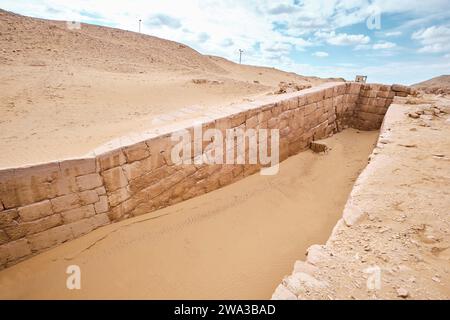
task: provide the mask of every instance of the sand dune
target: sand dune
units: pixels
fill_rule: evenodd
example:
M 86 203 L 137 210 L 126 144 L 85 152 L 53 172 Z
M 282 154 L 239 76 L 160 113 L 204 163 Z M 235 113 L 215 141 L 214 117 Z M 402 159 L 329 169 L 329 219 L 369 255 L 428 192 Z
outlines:
M 204 55 L 182 44 L 142 34 L 116 29 L 85 24 L 78 30 L 69 30 L 65 22 L 44 20 L 26 17 L 0 10 L 0 122 L 0 141 L 4 152 L 0 152 L 0 167 L 6 167 L 46 161 L 82 155 L 99 145 L 126 133 L 144 130 L 156 125 L 153 120 L 158 115 L 177 111 L 185 107 L 196 106 L 199 113 L 208 108 L 222 108 L 228 105 L 276 92 L 281 82 L 303 85 L 315 85 L 328 80 L 315 77 L 306 77 L 270 68 L 240 65 L 221 58 Z

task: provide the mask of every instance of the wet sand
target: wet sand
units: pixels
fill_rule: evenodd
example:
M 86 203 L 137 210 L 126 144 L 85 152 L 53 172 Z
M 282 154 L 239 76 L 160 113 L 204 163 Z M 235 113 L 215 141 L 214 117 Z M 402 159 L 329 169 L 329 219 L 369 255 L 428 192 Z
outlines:
M 355 180 L 365 166 L 379 132 L 361 132 L 349 129 L 328 139 L 327 144 L 333 148 L 326 154 L 316 154 L 308 151 L 288 159 L 281 164 L 279 174 L 275 176 L 261 176 L 257 174 L 219 190 L 149 214 L 104 227 L 80 238 L 55 248 L 0 272 L 0 298 L 61 298 L 76 299 L 80 298 L 193 299 L 268 299 L 285 274 L 290 273 L 294 261 L 302 257 L 310 245 L 325 242 L 337 220 L 341 217 L 343 208 Z M 81 290 L 67 290 L 66 285 L 66 268 L 73 264 L 81 266 Z

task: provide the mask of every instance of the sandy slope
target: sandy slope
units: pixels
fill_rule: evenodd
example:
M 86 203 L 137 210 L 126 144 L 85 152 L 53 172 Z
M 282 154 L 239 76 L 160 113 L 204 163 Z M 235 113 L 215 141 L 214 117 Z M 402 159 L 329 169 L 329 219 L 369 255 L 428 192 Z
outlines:
M 327 144 L 333 149 L 326 154 L 315 154 L 310 151 L 291 157 L 280 164 L 280 173 L 274 176 L 263 176 L 256 174 L 226 187 L 207 194 L 155 212 L 98 229 L 87 235 L 57 247 L 0 272 L 0 298 L 223 298 L 236 299 L 241 298 L 268 299 L 284 274 L 290 271 L 293 261 L 304 254 L 307 247 L 314 243 L 323 243 L 328 237 L 332 228 L 340 216 L 355 179 L 367 163 L 367 159 L 379 132 L 358 132 L 352 128 L 327 139 Z M 66 289 L 66 267 L 73 264 L 79 265 L 82 273 L 82 291 L 71 291 Z
M 176 111 L 184 107 L 198 106 L 201 113 L 202 108 L 221 107 L 276 91 L 281 81 L 315 85 L 326 80 L 313 77 L 308 78 L 274 69 L 239 65 L 218 57 L 205 56 L 182 44 L 128 31 L 83 24 L 80 30 L 69 30 L 65 23 L 24 17 L 0 10 L 0 152 L 0 167 L 13 166 L 46 161 L 85 154 L 96 146 L 128 132 L 145 130 L 152 126 L 155 115 Z

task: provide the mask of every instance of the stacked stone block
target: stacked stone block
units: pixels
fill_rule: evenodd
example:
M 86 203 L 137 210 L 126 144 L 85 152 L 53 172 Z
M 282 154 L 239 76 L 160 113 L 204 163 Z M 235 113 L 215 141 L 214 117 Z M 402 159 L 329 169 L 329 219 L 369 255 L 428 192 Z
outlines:
M 174 125 L 165 131 L 121 139 L 96 150 L 92 157 L 61 161 L 33 166 L 0 170 L 0 268 L 4 268 L 61 243 L 78 237 L 106 224 L 151 212 L 209 192 L 239 180 L 260 170 L 260 164 L 174 164 L 171 160 L 171 150 L 177 142 L 171 140 L 171 133 L 185 128 L 193 136 L 194 127 L 190 124 L 182 127 Z M 365 130 L 378 129 L 385 113 L 395 94 L 390 86 L 353 83 L 332 83 L 294 93 L 268 97 L 261 101 L 236 106 L 221 113 L 212 113 L 200 121 L 203 132 L 211 128 L 220 129 L 225 137 L 226 129 L 280 129 L 280 161 L 307 149 L 312 141 L 322 139 L 349 126 Z M 202 155 L 192 152 L 192 160 Z

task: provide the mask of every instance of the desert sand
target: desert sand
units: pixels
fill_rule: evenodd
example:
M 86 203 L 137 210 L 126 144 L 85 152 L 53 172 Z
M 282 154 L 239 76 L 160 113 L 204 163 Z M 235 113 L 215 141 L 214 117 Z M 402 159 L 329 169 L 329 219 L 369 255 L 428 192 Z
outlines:
M 24 165 L 81 156 L 91 151 L 96 147 L 115 138 L 129 133 L 144 131 L 159 125 L 157 116 L 170 113 L 174 121 L 201 114 L 205 109 L 224 108 L 231 104 L 254 99 L 259 96 L 273 94 L 286 87 L 292 89 L 316 85 L 328 80 L 315 77 L 306 77 L 269 68 L 240 65 L 222 58 L 203 55 L 182 44 L 142 34 L 111 28 L 82 24 L 81 29 L 69 30 L 65 22 L 34 19 L 0 10 L 0 146 L 0 168 Z
M 357 176 L 365 166 L 378 135 L 378 131 L 364 132 L 348 129 L 324 141 L 332 149 L 325 154 L 308 151 L 281 162 L 279 175 L 263 176 L 257 174 L 216 191 L 140 217 L 134 218 L 98 229 L 87 235 L 38 255 L 0 272 L 0 298 L 99 298 L 246 299 L 268 299 L 283 276 L 289 272 L 293 261 L 304 255 L 307 248 L 312 244 L 325 242 L 336 222 L 340 217 L 349 193 Z M 79 265 L 82 273 L 82 290 L 66 290 L 66 267 L 73 264 Z

